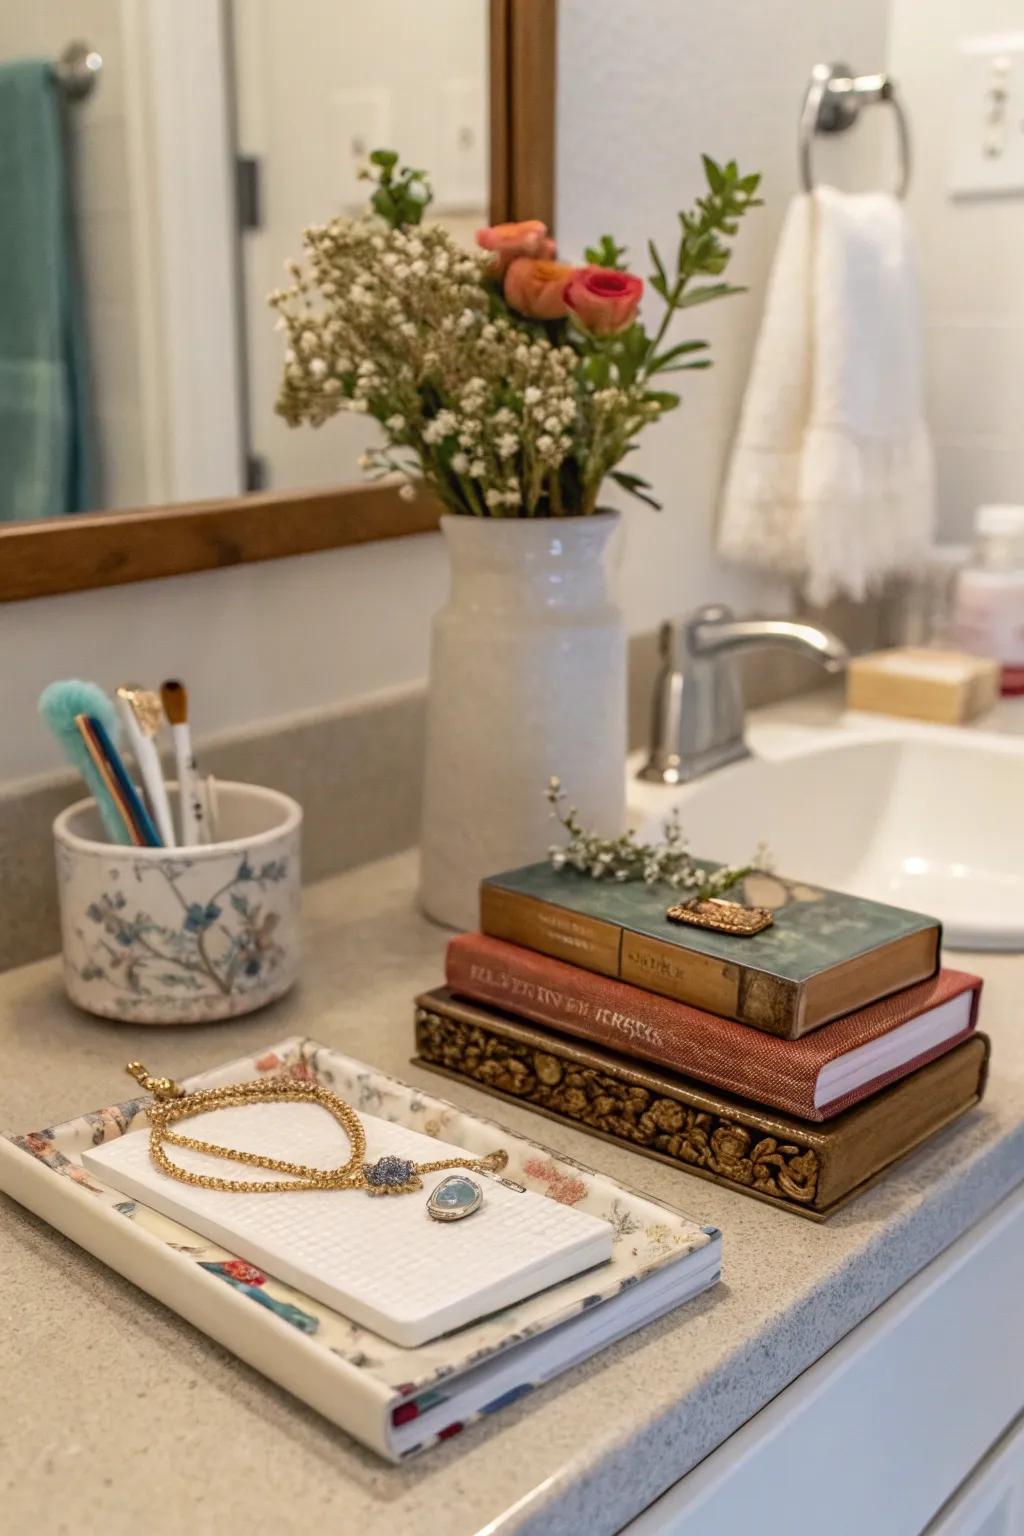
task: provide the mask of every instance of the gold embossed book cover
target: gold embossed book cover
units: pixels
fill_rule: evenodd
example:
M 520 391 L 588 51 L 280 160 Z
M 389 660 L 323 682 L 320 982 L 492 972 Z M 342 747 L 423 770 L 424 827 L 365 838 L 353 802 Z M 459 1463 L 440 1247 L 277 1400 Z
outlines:
M 465 1002 L 443 988 L 421 995 L 416 1001 L 416 1051 L 422 1064 L 648 1156 L 816 1220 L 825 1219 L 891 1165 L 976 1104 L 983 1094 L 989 1051 L 988 1038 L 977 1032 L 940 1058 L 822 1125 L 759 1106 L 667 1071 L 523 1023 L 499 1011 Z
M 673 923 L 665 914 L 676 898 L 668 886 L 595 880 L 572 869 L 556 870 L 546 861 L 489 878 L 481 886 L 481 927 L 484 933 L 785 1038 L 797 1038 L 830 1021 L 934 975 L 939 965 L 941 931 L 937 920 L 904 909 L 770 875 L 752 874 L 731 896 L 746 905 L 764 907 L 772 912 L 773 924 L 757 934 L 741 936 Z

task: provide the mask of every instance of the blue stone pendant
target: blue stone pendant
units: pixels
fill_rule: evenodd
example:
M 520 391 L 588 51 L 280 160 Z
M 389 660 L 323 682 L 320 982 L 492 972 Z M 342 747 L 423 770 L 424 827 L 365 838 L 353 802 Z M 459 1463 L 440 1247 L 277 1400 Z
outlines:
M 463 1174 L 455 1174 L 444 1179 L 435 1187 L 428 1199 L 427 1206 L 428 1214 L 435 1220 L 447 1222 L 460 1220 L 474 1213 L 483 1204 L 483 1191 L 476 1181 Z

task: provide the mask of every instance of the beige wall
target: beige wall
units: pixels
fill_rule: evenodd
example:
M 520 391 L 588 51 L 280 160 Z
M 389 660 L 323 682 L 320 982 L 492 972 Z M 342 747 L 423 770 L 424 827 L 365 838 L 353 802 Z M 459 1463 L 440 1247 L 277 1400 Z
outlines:
M 630 624 L 636 630 L 701 603 L 724 600 L 746 608 L 786 602 L 784 592 L 726 566 L 712 554 L 712 538 L 722 473 L 751 355 L 767 275 L 786 203 L 797 187 L 796 122 L 811 66 L 818 60 L 844 59 L 860 73 L 885 67 L 888 0 L 775 0 L 755 5 L 736 0 L 701 5 L 659 0 L 624 6 L 619 0 L 561 0 L 559 92 L 559 238 L 573 252 L 606 229 L 627 245 L 639 273 L 647 274 L 646 243 L 649 234 L 674 253 L 675 214 L 702 189 L 701 151 L 763 173 L 764 208 L 753 212 L 741 229 L 728 278 L 749 285 L 750 293 L 698 309 L 677 322 L 677 336 L 711 339 L 715 364 L 707 373 L 682 374 L 684 405 L 648 434 L 630 466 L 654 483 L 665 511 L 631 510 L 623 579 Z M 868 124 L 836 145 L 820 145 L 816 164 L 830 179 L 862 185 L 878 179 L 876 125 Z M 657 299 L 650 295 L 648 314 L 658 314 Z
M 974 506 L 985 501 L 1024 501 L 1024 231 L 1024 195 L 952 199 L 947 191 L 956 49 L 960 39 L 1024 28 L 1024 3 L 1012 0 L 893 0 L 890 66 L 899 83 L 910 114 L 914 151 L 914 176 L 908 204 L 919 237 L 927 329 L 928 408 L 936 445 L 940 537 L 960 542 L 970 534 Z

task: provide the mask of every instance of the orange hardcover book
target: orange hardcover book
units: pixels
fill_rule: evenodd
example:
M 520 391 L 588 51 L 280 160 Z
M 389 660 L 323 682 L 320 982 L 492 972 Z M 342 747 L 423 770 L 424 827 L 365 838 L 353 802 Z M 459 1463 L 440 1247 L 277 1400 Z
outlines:
M 798 1040 L 787 1040 L 504 941 L 479 934 L 467 934 L 450 941 L 445 977 L 452 992 L 530 1021 L 671 1069 L 699 1081 L 814 1122 L 827 1120 L 952 1049 L 975 1029 L 981 985 L 979 977 L 951 969 L 849 1014 Z

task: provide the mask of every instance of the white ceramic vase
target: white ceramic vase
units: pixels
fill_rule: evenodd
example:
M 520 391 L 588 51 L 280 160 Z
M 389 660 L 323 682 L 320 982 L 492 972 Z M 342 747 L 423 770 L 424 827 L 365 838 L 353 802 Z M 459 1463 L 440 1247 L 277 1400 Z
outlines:
M 559 519 L 484 519 L 446 514 L 441 520 L 451 559 L 451 594 L 434 621 L 429 692 L 420 896 L 427 915 L 456 928 L 478 926 L 479 882 L 484 876 L 539 860 L 558 836 L 544 792 L 551 776 L 558 776 L 586 823 L 612 835 L 623 828 L 625 815 L 626 645 L 622 614 L 609 594 L 607 557 L 619 514 Z

